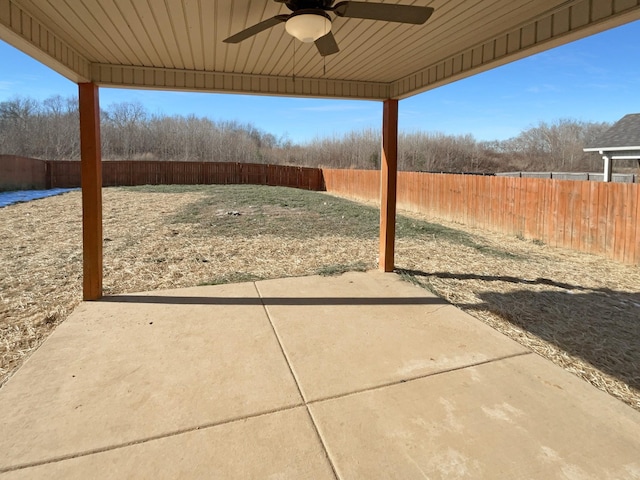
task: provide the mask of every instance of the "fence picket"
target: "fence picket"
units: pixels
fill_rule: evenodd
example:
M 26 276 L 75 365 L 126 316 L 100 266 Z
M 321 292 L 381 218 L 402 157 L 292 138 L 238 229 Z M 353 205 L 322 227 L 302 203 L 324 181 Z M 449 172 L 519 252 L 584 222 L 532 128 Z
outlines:
M 398 202 L 405 208 L 449 221 L 461 221 L 469 225 L 513 235 L 522 234 L 527 238 L 540 240 L 549 245 L 603 255 L 625 263 L 640 264 L 640 185 L 632 184 L 552 180 L 529 178 L 510 178 L 419 173 L 415 172 L 398 172 Z M 379 171 L 349 170 L 347 176 L 340 170 L 322 170 L 327 192 L 359 200 L 379 200 Z

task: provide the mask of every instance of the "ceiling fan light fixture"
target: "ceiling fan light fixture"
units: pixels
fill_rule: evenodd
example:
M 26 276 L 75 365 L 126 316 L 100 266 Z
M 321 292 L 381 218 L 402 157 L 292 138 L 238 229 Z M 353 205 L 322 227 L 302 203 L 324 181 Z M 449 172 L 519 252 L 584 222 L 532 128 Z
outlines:
M 331 22 L 330 17 L 322 12 L 312 11 L 314 12 L 302 11 L 293 15 L 286 21 L 285 28 L 288 33 L 299 40 L 305 43 L 311 43 L 320 38 L 328 34 L 331 30 Z

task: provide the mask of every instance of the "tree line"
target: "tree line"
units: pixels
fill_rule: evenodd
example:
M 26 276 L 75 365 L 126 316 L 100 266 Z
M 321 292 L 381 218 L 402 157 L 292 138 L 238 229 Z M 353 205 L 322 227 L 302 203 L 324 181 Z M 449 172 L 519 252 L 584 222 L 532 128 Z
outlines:
M 259 129 L 251 124 L 232 121 L 215 121 L 205 117 L 150 114 L 140 102 L 121 102 L 112 104 L 101 110 L 102 156 L 104 160 L 144 160 L 238 162 L 280 164 L 334 168 L 380 168 L 380 130 L 366 129 L 312 140 L 301 145 Z M 403 132 L 398 135 L 398 161 L 400 170 L 491 173 L 501 171 L 599 171 L 602 167 L 598 154 L 583 153 L 582 149 L 608 128 L 611 124 L 579 121 L 574 119 L 560 119 L 553 122 L 541 122 L 506 140 L 478 141 L 471 135 L 448 135 L 436 132 Z M 23 96 L 0 102 L 0 153 L 52 160 L 78 160 L 80 156 L 78 98 L 54 96 L 40 101 Z

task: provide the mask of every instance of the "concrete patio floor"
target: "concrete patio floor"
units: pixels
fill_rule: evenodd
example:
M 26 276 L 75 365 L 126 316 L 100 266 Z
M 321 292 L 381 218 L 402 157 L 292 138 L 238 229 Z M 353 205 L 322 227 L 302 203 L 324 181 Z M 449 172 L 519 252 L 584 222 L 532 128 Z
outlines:
M 0 391 L 0 479 L 170 478 L 428 479 L 629 479 L 640 478 L 640 413 L 580 380 L 442 300 L 392 274 L 370 272 L 328 277 L 292 278 L 126 295 L 80 305 Z

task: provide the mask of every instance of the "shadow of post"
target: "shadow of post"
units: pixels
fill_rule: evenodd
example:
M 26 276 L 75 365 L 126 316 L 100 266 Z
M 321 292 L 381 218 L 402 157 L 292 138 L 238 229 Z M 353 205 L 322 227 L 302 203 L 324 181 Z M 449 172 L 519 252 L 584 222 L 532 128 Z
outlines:
M 397 269 L 398 273 L 416 277 L 464 280 L 479 280 L 488 282 L 487 291 L 476 293 L 481 302 L 455 305 L 466 310 L 485 310 L 496 314 L 508 321 L 571 354 L 581 358 L 598 369 L 617 378 L 633 388 L 640 390 L 640 292 L 627 292 L 608 289 L 591 289 L 572 284 L 558 282 L 543 278 L 529 280 L 508 276 L 492 276 L 472 274 L 454 274 L 446 272 L 427 272 Z M 489 290 L 491 282 L 504 282 L 523 285 L 522 289 L 505 292 Z M 539 290 L 540 285 L 548 286 L 549 289 Z M 526 289 L 526 284 L 537 288 Z

